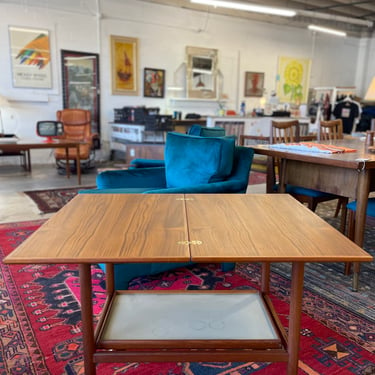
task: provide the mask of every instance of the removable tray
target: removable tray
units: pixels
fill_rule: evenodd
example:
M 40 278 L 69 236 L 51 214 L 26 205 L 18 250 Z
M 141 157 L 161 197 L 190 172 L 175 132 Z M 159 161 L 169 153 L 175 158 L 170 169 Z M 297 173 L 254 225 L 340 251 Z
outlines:
M 178 341 L 184 341 L 183 347 L 190 347 L 194 348 L 208 347 L 214 342 L 216 347 L 238 347 L 251 348 L 255 346 L 249 341 L 265 344 L 260 347 L 280 347 L 280 340 L 271 316 L 261 296 L 257 293 L 251 292 L 243 293 L 210 291 L 209 293 L 187 292 L 158 293 L 158 290 L 151 293 L 128 293 L 120 292 L 114 296 L 110 310 L 106 318 L 99 340 L 99 346 L 103 348 L 110 347 L 121 347 L 115 344 L 123 343 L 122 347 L 133 347 L 137 343 L 142 343 L 141 347 L 159 347 L 162 340 L 162 347 L 178 347 Z M 231 342 L 226 344 L 225 340 Z

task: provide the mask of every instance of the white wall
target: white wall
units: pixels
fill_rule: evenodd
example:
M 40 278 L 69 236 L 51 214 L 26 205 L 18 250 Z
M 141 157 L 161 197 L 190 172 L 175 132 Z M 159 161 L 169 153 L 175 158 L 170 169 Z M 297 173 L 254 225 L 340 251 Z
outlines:
M 9 53 L 1 53 L 0 58 L 0 94 L 10 98 L 12 107 L 4 111 L 4 125 L 22 137 L 35 137 L 35 122 L 42 119 L 55 119 L 55 111 L 62 108 L 60 49 L 100 53 L 101 107 L 101 124 L 103 149 L 101 158 L 107 157 L 110 137 L 108 122 L 113 120 L 113 109 L 129 105 L 159 106 L 163 113 L 174 109 L 205 114 L 215 114 L 218 108 L 217 103 L 197 102 L 169 102 L 170 92 L 162 99 L 143 98 L 142 78 L 140 82 L 140 95 L 136 97 L 112 95 L 111 90 L 110 35 L 135 37 L 139 39 L 139 75 L 141 79 L 144 67 L 166 69 L 166 86 L 174 85 L 174 72 L 185 60 L 185 46 L 217 48 L 219 52 L 219 67 L 224 77 L 224 91 L 229 97 L 227 107 L 237 110 L 243 97 L 244 71 L 265 72 L 265 86 L 267 94 L 275 88 L 278 56 L 292 56 L 312 59 L 310 86 L 357 86 L 359 95 L 363 94 L 375 72 L 374 64 L 364 66 L 367 57 L 374 60 L 375 48 L 374 38 L 365 41 L 353 38 L 340 38 L 311 32 L 306 30 L 255 22 L 234 18 L 201 13 L 188 10 L 150 4 L 133 0 L 120 1 L 114 0 L 99 1 L 100 9 L 96 9 L 96 0 L 87 0 L 85 10 L 79 5 L 78 13 L 68 10 L 41 9 L 28 6 L 16 6 L 0 4 L 0 47 L 2 51 L 9 51 L 8 25 L 45 28 L 51 31 L 53 86 L 51 90 L 29 90 L 12 87 L 10 59 Z M 45 153 L 33 151 L 32 162 L 45 162 Z M 247 109 L 259 106 L 259 98 L 246 98 Z

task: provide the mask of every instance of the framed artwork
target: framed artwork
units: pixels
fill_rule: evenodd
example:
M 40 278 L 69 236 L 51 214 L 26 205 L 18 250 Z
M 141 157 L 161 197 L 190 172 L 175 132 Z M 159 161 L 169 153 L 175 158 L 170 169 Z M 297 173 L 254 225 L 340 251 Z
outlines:
M 46 89 L 52 88 L 51 56 L 49 31 L 44 29 L 32 29 L 20 27 L 9 26 L 10 49 L 12 72 L 12 79 L 13 87 L 27 88 Z
M 77 108 L 91 111 L 92 127 L 92 132 L 100 134 L 100 92 L 99 69 L 99 55 L 95 53 L 79 52 L 75 51 L 61 50 L 62 77 L 63 97 L 63 107 L 68 109 Z
M 112 72 L 112 94 L 117 95 L 138 95 L 139 87 L 138 80 L 138 39 L 136 38 L 117 36 L 110 36 L 111 48 L 111 56 L 112 62 L 111 66 Z
M 144 80 L 143 84 L 144 92 L 144 97 L 163 98 L 165 89 L 165 70 L 160 69 L 144 68 Z
M 311 59 L 301 59 L 290 57 L 279 57 L 278 68 L 278 77 L 277 92 L 280 102 L 299 105 L 303 103 L 307 103 L 308 94 L 311 63 Z
M 245 72 L 245 83 L 244 96 L 247 97 L 261 97 L 263 96 L 264 88 L 264 73 L 254 72 Z
M 218 51 L 215 49 L 211 49 L 196 47 L 191 47 L 186 47 L 187 65 L 187 90 L 188 98 L 215 99 L 218 97 L 217 90 L 217 78 L 218 70 L 217 66 L 218 62 Z

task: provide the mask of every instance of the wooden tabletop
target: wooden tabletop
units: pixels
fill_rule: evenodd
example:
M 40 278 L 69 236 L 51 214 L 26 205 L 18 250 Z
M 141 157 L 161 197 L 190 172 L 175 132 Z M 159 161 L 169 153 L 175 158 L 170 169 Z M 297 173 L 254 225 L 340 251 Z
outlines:
M 77 196 L 59 211 L 35 232 L 14 251 L 4 259 L 4 263 L 59 263 L 146 262 L 187 261 L 191 259 L 196 262 L 229 261 L 371 261 L 372 257 L 312 212 L 288 195 L 205 194 L 199 195 L 96 194 L 88 194 Z
M 344 140 L 332 141 L 323 141 L 318 143 L 329 144 L 351 148 L 357 150 L 354 152 L 350 152 L 330 154 L 313 152 L 306 152 L 284 149 L 273 148 L 272 145 L 255 145 L 247 146 L 254 149 L 255 153 L 277 157 L 281 158 L 286 157 L 292 160 L 297 160 L 314 163 L 330 165 L 347 168 L 361 169 L 364 167 L 368 169 L 375 168 L 375 152 L 369 152 L 365 146 L 365 142 L 357 138 L 349 138 Z M 366 163 L 362 163 L 364 159 Z
M 19 139 L 14 143 L 0 143 L 0 149 L 5 150 L 12 149 L 31 149 L 54 148 L 75 147 L 78 145 L 85 144 L 84 141 L 75 140 L 59 139 L 54 139 L 53 142 L 48 142 L 41 139 L 40 140 L 36 139 L 29 140 L 23 139 Z

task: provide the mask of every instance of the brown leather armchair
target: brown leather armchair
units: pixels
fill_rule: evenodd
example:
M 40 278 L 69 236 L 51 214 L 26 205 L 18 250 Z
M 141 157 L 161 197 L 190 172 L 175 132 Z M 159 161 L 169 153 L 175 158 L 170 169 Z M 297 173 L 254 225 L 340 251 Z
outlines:
M 64 134 L 58 138 L 62 139 L 77 140 L 84 142 L 84 144 L 80 145 L 80 158 L 82 167 L 90 167 L 92 162 L 94 159 L 94 140 L 99 138 L 97 134 L 91 132 L 91 115 L 90 111 L 81 109 L 65 109 L 57 111 L 57 120 L 63 123 L 64 130 Z M 65 149 L 59 148 L 55 150 L 55 157 L 57 165 L 63 169 L 65 169 L 66 157 Z M 76 154 L 77 152 L 75 148 L 69 148 L 69 160 L 76 161 Z

